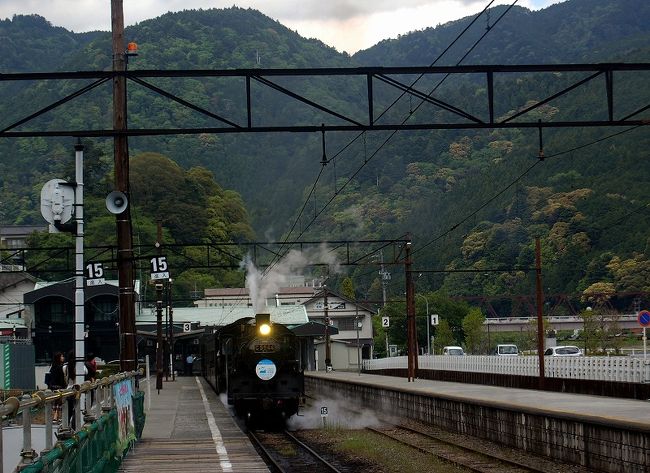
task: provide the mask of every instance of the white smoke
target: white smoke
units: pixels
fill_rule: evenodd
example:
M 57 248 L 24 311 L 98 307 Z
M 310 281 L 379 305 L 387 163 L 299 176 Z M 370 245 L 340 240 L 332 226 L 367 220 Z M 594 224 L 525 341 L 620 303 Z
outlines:
M 266 300 L 276 295 L 280 288 L 287 286 L 291 276 L 304 276 L 304 272 L 307 267 L 317 264 L 322 265 L 327 265 L 329 274 L 341 272 L 341 266 L 337 259 L 335 252 L 330 249 L 323 243 L 318 249 L 296 250 L 291 250 L 277 262 L 268 268 L 265 272 L 256 267 L 248 255 L 241 265 L 246 268 L 246 284 L 248 288 L 255 313 L 261 313 L 266 311 Z
M 323 398 L 311 400 L 310 404 L 301 409 L 300 415 L 295 415 L 288 419 L 287 426 L 289 430 L 297 430 L 316 429 L 325 427 L 347 429 L 362 429 L 368 427 L 380 427 L 383 423 L 377 416 L 375 412 L 360 406 L 348 399 L 336 398 Z M 321 415 L 321 407 L 327 407 L 327 418 Z

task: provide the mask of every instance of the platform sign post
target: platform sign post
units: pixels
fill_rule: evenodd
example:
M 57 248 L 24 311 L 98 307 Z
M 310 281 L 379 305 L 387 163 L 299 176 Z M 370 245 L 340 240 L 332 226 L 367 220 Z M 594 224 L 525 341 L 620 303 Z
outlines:
M 323 427 L 325 428 L 327 427 L 327 423 L 326 419 L 328 415 L 328 407 L 326 406 L 322 406 L 320 409 L 321 415 L 323 422 Z
M 643 310 L 638 313 L 638 320 L 639 324 L 643 327 L 643 341 L 644 361 L 644 365 L 647 360 L 647 345 L 646 328 L 650 323 L 650 311 L 646 310 Z

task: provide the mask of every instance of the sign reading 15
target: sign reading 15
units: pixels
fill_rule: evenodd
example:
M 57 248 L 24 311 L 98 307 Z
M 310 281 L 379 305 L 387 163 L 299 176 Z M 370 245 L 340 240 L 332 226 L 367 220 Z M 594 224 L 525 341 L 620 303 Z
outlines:
M 168 270 L 168 265 L 166 260 L 166 256 L 159 256 L 157 257 L 151 258 L 150 262 L 151 264 L 151 272 L 153 273 L 164 272 Z
M 102 263 L 90 263 L 86 265 L 86 274 L 88 279 L 96 279 L 104 277 L 104 272 L 103 268 Z

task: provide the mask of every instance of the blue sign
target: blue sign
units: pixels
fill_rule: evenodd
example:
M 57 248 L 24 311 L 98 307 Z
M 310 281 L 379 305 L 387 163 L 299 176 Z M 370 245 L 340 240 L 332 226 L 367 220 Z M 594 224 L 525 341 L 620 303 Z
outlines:
M 641 326 L 645 327 L 649 325 L 650 325 L 650 311 L 646 310 L 644 310 L 639 312 L 638 317 L 638 321 Z

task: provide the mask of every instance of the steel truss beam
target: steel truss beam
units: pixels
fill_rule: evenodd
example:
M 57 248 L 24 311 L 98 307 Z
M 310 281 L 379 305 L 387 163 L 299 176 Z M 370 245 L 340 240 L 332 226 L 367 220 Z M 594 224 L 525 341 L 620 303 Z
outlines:
M 408 240 L 396 239 L 394 240 L 317 241 L 226 243 L 182 244 L 164 244 L 159 248 L 154 245 L 134 245 L 135 260 L 146 260 L 162 254 L 167 256 L 171 266 L 170 272 L 177 274 L 188 269 L 241 269 L 242 256 L 247 255 L 258 268 L 266 268 L 273 264 L 275 260 L 281 258 L 287 248 L 295 248 L 313 257 L 310 266 L 328 265 L 330 260 L 336 260 L 337 264 L 344 266 L 380 266 L 379 253 L 384 252 L 384 265 L 404 265 L 402 250 Z M 52 273 L 74 273 L 74 263 L 75 249 L 71 247 L 38 247 L 4 250 L 0 262 L 5 272 L 26 272 L 31 274 Z M 117 246 L 85 247 L 85 258 L 88 263 L 104 263 L 104 269 L 110 271 L 117 270 Z M 24 261 L 28 261 L 28 254 L 39 254 L 39 259 L 28 266 L 23 266 Z M 334 254 L 336 258 L 326 258 L 324 254 Z
M 650 108 L 650 104 L 640 104 L 638 109 L 623 116 L 617 116 L 614 83 L 615 74 L 650 72 L 650 63 L 604 63 L 599 64 L 542 65 L 500 65 L 409 67 L 374 67 L 352 68 L 196 70 L 171 70 L 92 71 L 72 72 L 0 74 L 0 83 L 17 81 L 74 80 L 93 81 L 70 94 L 12 123 L 0 126 L 0 137 L 30 137 L 63 136 L 86 137 L 143 136 L 214 133 L 219 134 L 243 133 L 350 131 L 422 130 L 445 129 L 549 128 L 620 126 L 628 127 L 650 125 L 650 119 L 639 117 Z M 17 128 L 71 100 L 118 76 L 124 76 L 133 84 L 147 89 L 216 122 L 214 126 L 173 128 L 135 128 L 119 131 L 106 129 L 18 131 Z M 206 109 L 145 80 L 158 78 L 224 78 L 233 79 L 237 87 L 242 87 L 242 108 L 239 119 L 225 117 L 223 112 Z M 495 97 L 513 94 L 511 89 L 501 90 L 495 78 L 506 78 L 510 74 L 528 74 L 532 73 L 586 73 L 579 80 L 526 108 L 500 118 L 495 119 Z M 337 111 L 330 105 L 317 102 L 278 82 L 277 78 L 355 77 L 361 78 L 359 84 L 365 84 L 367 99 L 367 110 L 360 110 L 352 116 Z M 607 110 L 607 117 L 598 121 L 585 116 L 563 121 L 539 121 L 531 117 L 529 113 L 602 77 L 603 102 Z M 436 75 L 470 76 L 487 91 L 482 106 L 484 117 L 442 100 L 430 93 L 406 84 L 405 78 Z M 265 126 L 255 124 L 263 121 L 262 111 L 254 111 L 251 82 L 283 95 L 286 99 L 299 102 L 319 113 L 318 123 Z M 437 121 L 427 120 L 421 123 L 402 123 L 401 119 L 391 122 L 391 117 L 383 117 L 380 124 L 375 115 L 381 105 L 378 101 L 375 83 L 382 83 L 410 97 L 447 112 L 451 119 Z M 330 122 L 324 124 L 323 113 Z

